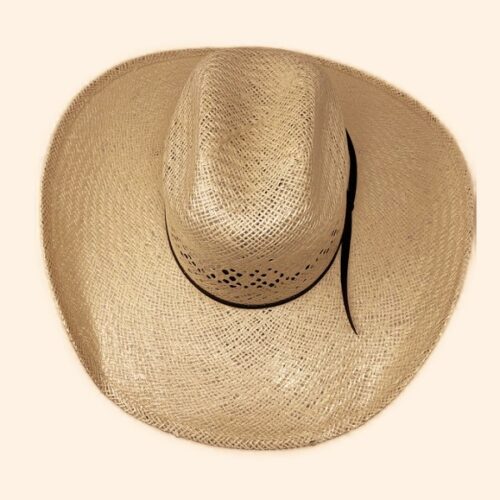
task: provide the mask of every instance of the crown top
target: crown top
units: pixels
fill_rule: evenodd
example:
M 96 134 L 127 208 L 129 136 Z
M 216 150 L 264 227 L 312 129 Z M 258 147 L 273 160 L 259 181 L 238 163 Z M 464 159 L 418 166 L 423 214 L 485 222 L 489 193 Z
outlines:
M 296 295 L 314 283 L 331 261 L 339 245 L 344 218 L 348 170 L 346 137 L 341 113 L 331 83 L 320 67 L 305 56 L 273 49 L 228 49 L 214 52 L 203 59 L 192 72 L 179 98 L 171 124 L 166 146 L 163 176 L 167 225 L 172 248 L 182 269 L 193 282 L 208 293 L 222 300 L 240 305 L 255 306 L 279 302 Z

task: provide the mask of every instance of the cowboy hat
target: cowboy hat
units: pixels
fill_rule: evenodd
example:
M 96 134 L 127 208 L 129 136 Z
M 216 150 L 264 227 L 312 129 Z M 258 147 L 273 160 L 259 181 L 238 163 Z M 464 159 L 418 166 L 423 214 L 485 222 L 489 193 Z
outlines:
M 43 243 L 50 280 L 69 336 L 85 368 L 102 392 L 126 411 L 145 422 L 176 435 L 219 446 L 260 449 L 299 447 L 330 439 L 359 426 L 386 406 L 409 382 L 434 347 L 455 304 L 463 282 L 474 233 L 474 194 L 471 179 L 459 148 L 444 126 L 415 100 L 386 83 L 353 68 L 308 55 L 278 49 L 234 48 L 170 51 L 133 59 L 108 71 L 81 92 L 67 110 L 54 135 L 45 168 L 42 192 Z

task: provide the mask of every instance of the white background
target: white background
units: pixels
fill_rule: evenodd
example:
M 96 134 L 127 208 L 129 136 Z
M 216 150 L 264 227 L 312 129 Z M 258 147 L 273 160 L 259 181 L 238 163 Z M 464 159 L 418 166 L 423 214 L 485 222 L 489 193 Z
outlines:
M 0 11 L 0 498 L 13 499 L 287 498 L 394 499 L 500 499 L 499 472 L 499 291 L 498 239 L 500 186 L 499 135 L 499 14 L 494 1 L 302 1 L 145 1 L 2 1 Z M 122 60 L 155 51 L 187 47 L 233 45 L 267 45 L 309 52 L 359 67 L 399 86 L 427 105 L 452 130 L 468 160 L 479 190 L 478 227 L 480 250 L 475 249 L 463 295 L 446 333 L 422 370 L 398 399 L 370 423 L 345 436 L 316 447 L 282 452 L 254 452 L 217 449 L 172 437 L 129 417 L 100 394 L 80 365 L 65 334 L 47 283 L 42 256 L 39 225 L 40 182 L 45 154 L 56 122 L 73 96 L 92 79 Z

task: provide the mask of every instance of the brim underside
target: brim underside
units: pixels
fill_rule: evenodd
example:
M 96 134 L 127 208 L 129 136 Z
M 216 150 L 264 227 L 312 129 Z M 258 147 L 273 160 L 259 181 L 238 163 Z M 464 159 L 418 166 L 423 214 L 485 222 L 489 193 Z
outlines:
M 189 282 L 177 266 L 166 239 L 161 182 L 162 158 L 170 118 L 177 98 L 192 68 L 213 48 L 160 53 L 129 61 L 100 76 L 75 99 L 59 124 L 47 160 L 42 193 L 43 240 L 49 274 L 65 326 L 83 364 L 99 388 L 125 411 L 152 425 L 179 436 L 219 446 L 259 449 L 299 447 L 320 442 L 354 429 L 385 407 L 408 383 L 433 348 L 456 302 L 464 277 L 474 232 L 474 196 L 472 183 L 460 150 L 445 128 L 419 104 L 400 91 L 371 76 L 337 63 L 315 59 L 328 73 L 342 105 L 345 123 L 355 146 L 358 164 L 358 185 L 353 221 L 349 277 L 350 308 L 359 334 L 352 333 L 342 303 L 338 260 L 316 286 L 296 300 L 272 308 L 244 309 L 224 305 L 202 294 Z

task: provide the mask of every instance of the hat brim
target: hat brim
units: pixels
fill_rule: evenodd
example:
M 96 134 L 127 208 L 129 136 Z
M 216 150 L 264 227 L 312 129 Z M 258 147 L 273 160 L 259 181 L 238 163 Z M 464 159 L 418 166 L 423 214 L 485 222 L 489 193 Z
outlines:
M 110 70 L 87 87 L 70 106 L 56 130 L 46 164 L 42 192 L 43 241 L 49 276 L 67 331 L 86 370 L 104 394 L 133 416 L 170 433 L 217 446 L 260 449 L 299 447 L 320 442 L 356 428 L 385 407 L 410 381 L 438 340 L 460 292 L 474 235 L 475 198 L 471 178 L 457 144 L 438 120 L 412 98 L 384 82 L 352 68 L 314 57 L 329 74 L 341 103 L 346 127 L 355 145 L 358 167 L 358 183 L 353 219 L 349 276 L 349 302 L 358 336 L 352 332 L 343 306 L 338 259 L 317 285 L 293 301 L 271 308 L 243 309 L 222 304 L 204 295 L 185 278 L 170 250 L 165 230 L 161 178 L 164 142 L 177 97 L 194 65 L 213 48 L 159 53 L 128 61 Z

